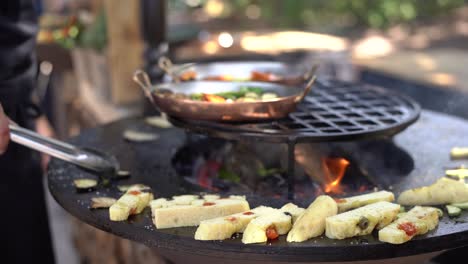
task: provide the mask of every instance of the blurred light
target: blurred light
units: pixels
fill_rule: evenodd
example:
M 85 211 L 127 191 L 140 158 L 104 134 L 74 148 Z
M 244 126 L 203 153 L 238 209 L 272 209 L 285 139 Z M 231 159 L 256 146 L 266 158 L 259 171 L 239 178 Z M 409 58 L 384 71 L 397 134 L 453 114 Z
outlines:
M 393 27 L 388 30 L 388 34 L 391 39 L 395 41 L 402 41 L 406 40 L 408 36 L 408 32 L 407 28 L 402 26 L 403 25 L 398 25 L 394 27 Z
M 261 14 L 261 10 L 260 7 L 254 4 L 250 4 L 252 5 L 247 6 L 245 13 L 248 18 L 251 19 L 256 19 L 260 18 Z
M 208 31 L 204 30 L 203 30 L 199 32 L 198 36 L 198 40 L 202 42 L 208 41 L 211 37 L 211 35 Z
M 232 46 L 234 42 L 232 35 L 227 32 L 222 32 L 218 37 L 218 42 L 221 47 L 228 48 Z
M 417 34 L 409 38 L 409 46 L 412 48 L 418 49 L 422 49 L 428 47 L 429 43 L 429 41 L 428 36 L 427 36 L 423 34 Z
M 192 7 L 196 7 L 200 5 L 201 3 L 201 1 L 199 0 L 185 0 L 185 2 L 188 6 Z
M 436 69 L 437 65 L 433 58 L 432 58 L 425 54 L 417 54 L 415 57 L 415 61 L 418 66 L 427 71 L 432 71 Z
M 205 53 L 210 54 L 216 54 L 214 53 L 218 52 L 219 48 L 218 44 L 214 41 L 212 40 L 205 43 L 202 48 Z
M 287 51 L 306 50 L 335 51 L 345 51 L 348 46 L 348 42 L 341 38 L 332 36 L 308 32 L 290 31 L 284 31 L 270 34 L 251 36 L 244 36 L 241 41 L 241 47 L 247 51 L 271 53 L 278 53 Z
M 386 38 L 379 36 L 372 36 L 364 39 L 356 44 L 353 49 L 353 57 L 359 59 L 367 59 L 385 56 L 389 54 L 394 51 L 393 44 Z
M 468 37 L 468 22 L 461 21 L 457 21 L 455 25 L 455 31 L 460 34 L 463 35 L 467 35 Z
M 455 76 L 451 75 L 452 74 L 438 72 L 436 73 L 434 73 L 429 76 L 431 81 L 439 85 L 448 86 L 452 86 L 456 85 L 457 82 Z
M 79 30 L 76 26 L 72 26 L 68 31 L 68 35 L 73 38 L 77 36 L 79 34 Z
M 222 1 L 218 0 L 208 0 L 205 5 L 204 8 L 204 10 L 207 14 L 208 15 L 212 17 L 220 17 L 223 12 L 224 8 L 224 4 Z

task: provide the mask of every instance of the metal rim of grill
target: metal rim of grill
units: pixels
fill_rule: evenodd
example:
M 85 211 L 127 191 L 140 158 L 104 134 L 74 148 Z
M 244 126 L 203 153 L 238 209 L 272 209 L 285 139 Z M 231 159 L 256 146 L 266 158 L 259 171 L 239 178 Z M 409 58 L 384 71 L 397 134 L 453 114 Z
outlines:
M 269 142 L 320 142 L 364 139 L 382 136 L 391 136 L 401 131 L 413 123 L 418 119 L 421 109 L 415 101 L 404 95 L 373 85 L 362 83 L 349 83 L 332 80 L 322 80 L 316 84 L 311 93 L 298 106 L 297 110 L 284 119 L 264 122 L 238 123 L 225 123 L 195 120 L 187 120 L 171 117 L 171 122 L 175 125 L 196 132 L 218 137 L 237 140 L 248 138 L 260 139 Z

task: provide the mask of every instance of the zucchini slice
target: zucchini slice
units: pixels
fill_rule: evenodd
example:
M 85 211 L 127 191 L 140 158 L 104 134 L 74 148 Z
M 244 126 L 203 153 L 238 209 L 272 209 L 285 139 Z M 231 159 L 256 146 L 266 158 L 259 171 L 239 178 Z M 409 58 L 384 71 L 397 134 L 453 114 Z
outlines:
M 446 207 L 448 214 L 450 217 L 459 216 L 461 213 L 461 209 L 458 207 L 450 205 L 446 205 Z
M 154 117 L 149 117 L 145 118 L 145 122 L 150 125 L 153 126 L 166 129 L 167 128 L 171 128 L 172 126 L 172 125 L 164 116 L 158 117 L 160 116 L 152 116 Z
M 73 182 L 75 186 L 78 190 L 87 190 L 92 189 L 96 187 L 98 183 L 97 180 L 84 178 L 82 179 L 75 179 Z
M 109 197 L 93 197 L 91 200 L 91 208 L 94 209 L 104 208 L 108 208 L 114 204 L 117 200 L 113 198 Z
M 451 206 L 458 207 L 458 208 L 466 210 L 467 208 L 468 210 L 468 202 L 465 202 L 461 203 L 453 203 L 449 205 Z
M 452 160 L 461 159 L 467 159 L 468 157 L 468 147 L 455 147 L 451 149 L 450 156 Z
M 131 173 L 130 175 L 130 171 L 123 170 L 119 170 L 118 172 L 117 170 L 116 177 L 116 178 L 121 179 L 127 178 L 130 177 Z
M 149 186 L 142 184 L 131 184 L 129 185 L 121 185 L 117 186 L 118 190 L 121 192 L 126 192 L 130 189 L 132 188 L 136 188 L 140 190 L 138 191 L 145 192 L 151 191 L 151 188 Z
M 159 135 L 154 133 L 150 133 L 132 130 L 126 130 L 123 135 L 124 138 L 129 141 L 134 142 L 142 142 L 155 141 L 159 139 Z

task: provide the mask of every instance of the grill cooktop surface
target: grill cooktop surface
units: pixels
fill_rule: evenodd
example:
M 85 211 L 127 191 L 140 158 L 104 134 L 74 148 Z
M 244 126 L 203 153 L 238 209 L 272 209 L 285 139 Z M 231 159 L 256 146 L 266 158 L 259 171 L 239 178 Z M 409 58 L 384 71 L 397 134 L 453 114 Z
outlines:
M 124 222 L 110 222 L 107 210 L 90 210 L 90 198 L 97 196 L 109 196 L 118 198 L 121 194 L 115 186 L 124 184 L 141 183 L 151 186 L 156 197 L 165 197 L 188 192 L 196 193 L 197 190 L 185 190 L 180 179 L 171 165 L 171 159 L 176 150 L 184 144 L 186 136 L 184 131 L 176 128 L 160 129 L 149 127 L 140 119 L 128 119 L 86 131 L 70 141 L 82 146 L 89 146 L 103 150 L 115 156 L 120 162 L 122 168 L 130 171 L 132 175 L 129 179 L 113 182 L 110 187 L 98 189 L 88 193 L 77 193 L 72 183 L 73 178 L 96 177 L 69 164 L 55 159 L 51 162 L 48 172 L 48 183 L 50 191 L 59 204 L 78 219 L 107 232 L 157 248 L 164 250 L 222 258 L 279 261 L 343 261 L 377 259 L 410 255 L 452 248 L 468 243 L 468 215 L 465 211 L 457 220 L 444 216 L 436 230 L 401 245 L 393 245 L 379 242 L 375 233 L 371 235 L 342 240 L 332 240 L 322 236 L 302 243 L 287 243 L 283 235 L 279 240 L 266 244 L 244 245 L 239 238 L 222 241 L 197 241 L 193 239 L 195 228 L 178 228 L 157 230 L 152 223 L 150 210 L 148 208 L 140 215 L 135 216 Z M 444 174 L 444 166 L 450 164 L 449 151 L 453 146 L 468 146 L 468 122 L 452 117 L 428 111 L 423 111 L 421 117 L 416 123 L 394 138 L 395 143 L 405 149 L 414 158 L 414 169 L 393 185 L 393 191 L 397 194 L 405 189 L 430 184 Z M 153 131 L 160 134 L 160 140 L 150 143 L 136 143 L 124 141 L 121 134 L 129 128 Z M 252 207 L 263 204 L 278 207 L 287 202 L 286 200 L 265 198 L 250 194 L 247 198 Z M 295 201 L 298 205 L 307 206 L 313 198 Z

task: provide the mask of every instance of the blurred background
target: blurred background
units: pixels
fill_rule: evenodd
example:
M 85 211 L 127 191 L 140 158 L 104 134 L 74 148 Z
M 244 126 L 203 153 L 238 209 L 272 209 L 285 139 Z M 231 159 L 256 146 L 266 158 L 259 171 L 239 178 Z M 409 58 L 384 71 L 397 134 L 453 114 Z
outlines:
M 241 60 L 278 60 L 293 63 L 321 63 L 321 74 L 348 81 L 365 81 L 390 86 L 410 95 L 424 90 L 430 91 L 421 103 L 423 107 L 468 118 L 465 104 L 461 101 L 468 93 L 468 0 L 460 0 L 255 0 L 37 0 L 37 11 L 40 16 L 40 30 L 37 41 L 39 62 L 38 89 L 41 101 L 58 138 L 66 138 L 78 134 L 82 129 L 151 111 L 141 92 L 130 79 L 136 68 L 143 68 L 150 73 L 153 82 L 162 81 L 163 73 L 157 66 L 158 57 L 167 56 L 177 63 L 196 61 Z M 136 263 L 159 259 L 158 255 L 144 247 L 91 228 L 69 217 L 50 197 L 49 202 L 58 263 L 104 263 Z

